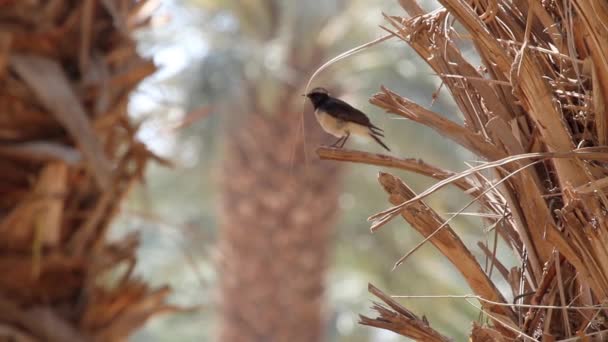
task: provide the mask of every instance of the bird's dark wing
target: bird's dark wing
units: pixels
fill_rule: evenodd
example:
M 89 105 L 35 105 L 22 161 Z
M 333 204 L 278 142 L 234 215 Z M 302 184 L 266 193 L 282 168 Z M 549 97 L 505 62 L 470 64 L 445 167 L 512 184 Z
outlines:
M 335 98 L 330 98 L 327 102 L 323 104 L 323 109 L 330 115 L 342 120 L 356 123 L 366 127 L 373 127 L 368 117 L 364 113 L 345 102 L 339 99 Z

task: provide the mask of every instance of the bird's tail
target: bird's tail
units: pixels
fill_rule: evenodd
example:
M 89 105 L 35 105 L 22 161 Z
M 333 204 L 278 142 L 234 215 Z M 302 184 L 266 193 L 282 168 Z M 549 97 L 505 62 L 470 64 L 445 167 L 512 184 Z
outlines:
M 370 132 L 369 136 L 372 138 L 379 144 L 388 151 L 390 152 L 391 151 L 389 147 L 383 143 L 381 139 L 377 136 L 375 135 L 378 135 L 385 136 L 378 133 L 376 133 L 372 131 L 373 132 Z
M 370 127 L 370 130 L 371 134 L 382 137 L 385 137 L 384 133 L 382 131 L 378 131 L 373 128 Z
M 384 130 L 370 123 L 370 125 L 368 127 L 373 134 L 384 137 L 384 133 L 383 135 Z

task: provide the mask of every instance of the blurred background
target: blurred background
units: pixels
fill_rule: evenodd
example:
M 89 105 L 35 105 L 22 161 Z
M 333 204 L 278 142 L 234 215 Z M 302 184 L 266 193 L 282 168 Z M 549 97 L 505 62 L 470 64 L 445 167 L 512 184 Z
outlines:
M 321 306 L 320 338 L 329 341 L 398 341 L 397 335 L 357 324 L 359 314 L 374 316 L 367 287 L 370 282 L 389 294 L 426 295 L 467 294 L 469 288 L 432 245 L 426 245 L 393 272 L 393 263 L 423 239 L 399 219 L 371 235 L 366 217 L 390 206 L 385 193 L 375 179 L 382 168 L 317 160 L 314 148 L 331 140 L 312 123 L 312 107 L 300 96 L 314 70 L 341 53 L 386 34 L 378 25 L 387 25 L 381 13 L 406 16 L 398 1 L 363 1 L 313 0 L 309 1 L 157 0 L 152 26 L 136 34 L 140 52 L 155 61 L 159 71 L 144 82 L 132 96 L 129 108 L 134 119 L 141 123 L 140 138 L 154 151 L 176 163 L 173 169 L 155 165 L 149 168 L 145 184 L 133 191 L 112 231 L 116 239 L 136 229 L 143 235 L 137 273 L 154 285 L 169 283 L 174 290 L 172 302 L 195 310 L 154 319 L 132 339 L 136 341 L 200 341 L 228 339 L 231 329 L 278 329 L 270 323 L 257 326 L 247 321 L 253 314 L 260 322 L 297 314 Z M 387 114 L 367 103 L 367 99 L 383 85 L 457 122 L 462 122 L 448 96 L 442 93 L 439 80 L 405 43 L 394 38 L 333 64 L 314 79 L 311 86 L 324 86 L 368 114 L 374 123 L 386 130 L 386 142 L 397 157 L 422 159 L 437 166 L 458 171 L 474 158 L 430 130 Z M 406 307 L 426 316 L 435 329 L 463 341 L 479 311 L 460 299 L 409 299 Z M 447 216 L 467 203 L 458 192 L 446 189 L 428 198 L 430 205 Z M 460 215 L 452 226 L 469 244 L 476 243 L 481 225 L 475 216 Z M 393 171 L 419 192 L 434 182 L 424 177 Z M 380 147 L 351 139 L 345 147 L 381 153 Z M 227 320 L 249 305 L 258 309 L 236 320 Z M 438 6 L 433 2 L 418 1 L 429 11 Z M 302 319 L 316 320 L 318 315 L 307 312 Z M 296 290 L 294 303 L 289 300 L 291 287 Z M 252 292 L 260 294 L 255 300 L 246 297 Z

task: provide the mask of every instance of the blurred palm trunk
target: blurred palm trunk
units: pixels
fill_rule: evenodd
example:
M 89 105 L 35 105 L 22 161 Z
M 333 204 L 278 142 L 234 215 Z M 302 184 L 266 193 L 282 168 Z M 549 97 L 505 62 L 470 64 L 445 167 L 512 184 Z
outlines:
M 330 30 L 330 25 L 345 8 L 339 1 L 287 2 L 276 0 L 256 0 L 250 1 L 224 0 L 212 8 L 218 16 L 233 15 L 238 22 L 239 34 L 218 32 L 217 47 L 203 66 L 203 71 L 218 73 L 219 68 L 224 68 L 222 74 L 233 79 L 214 82 L 211 74 L 203 79 L 208 81 L 202 89 L 211 89 L 210 101 L 227 123 L 224 159 L 221 166 L 221 207 L 219 212 L 220 228 L 218 246 L 220 256 L 218 267 L 220 290 L 220 315 L 218 341 L 320 341 L 325 334 L 325 321 L 323 313 L 324 277 L 326 272 L 337 205 L 339 168 L 331 162 L 320 161 L 313 151 L 330 136 L 322 131 L 310 112 L 300 117 L 304 99 L 298 95 L 304 90 L 307 77 L 331 55 L 330 47 L 343 34 L 341 30 Z M 334 88 L 341 86 L 318 77 L 315 81 Z M 230 93 L 227 102 L 218 99 Z M 326 27 L 331 34 L 321 34 Z M 239 61 L 231 65 L 230 60 Z
M 222 166 L 222 189 L 223 193 L 219 250 L 221 257 L 219 269 L 221 289 L 221 324 L 218 341 L 318 341 L 323 339 L 325 327 L 323 314 L 324 276 L 327 268 L 331 235 L 336 213 L 338 190 L 338 168 L 330 162 L 321 161 L 311 152 L 326 135 L 320 131 L 310 116 L 306 121 L 305 145 L 303 142 L 298 115 L 250 115 L 245 123 L 227 140 L 227 154 Z M 303 153 L 306 145 L 307 153 Z

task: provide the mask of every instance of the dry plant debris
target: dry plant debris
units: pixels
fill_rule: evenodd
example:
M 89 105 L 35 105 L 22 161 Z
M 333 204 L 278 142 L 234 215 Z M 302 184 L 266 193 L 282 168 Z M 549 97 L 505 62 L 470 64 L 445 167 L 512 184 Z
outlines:
M 394 331 L 420 341 L 437 342 L 447 342 L 452 340 L 442 335 L 430 327 L 428 322 L 424 316 L 421 318 L 401 305 L 389 296 L 385 294 L 374 286 L 370 284 L 369 291 L 383 301 L 387 306 L 379 303 L 375 303 L 373 309 L 380 314 L 379 318 L 373 319 L 360 315 L 361 324 Z
M 440 169 L 424 162 L 346 150 L 319 148 L 320 158 L 378 165 L 411 171 L 441 180 L 436 185 L 419 195 L 414 194 L 401 179 L 387 173 L 380 173 L 379 180 L 395 206 L 370 217 L 374 231 L 399 215 L 441 252 L 466 279 L 484 314 L 484 320 L 473 324 L 471 334 L 472 341 L 605 340 L 608 336 L 608 238 L 607 157 L 608 114 L 605 103 L 608 91 L 608 2 L 597 0 L 534 1 L 480 0 L 438 0 L 443 7 L 426 14 L 415 0 L 401 0 L 400 4 L 410 16 L 386 16 L 387 24 L 383 29 L 409 45 L 437 74 L 457 105 L 463 118 L 462 123 L 449 120 L 400 94 L 383 87 L 369 102 L 389 112 L 429 127 L 472 152 L 487 162 L 459 173 Z M 484 225 L 493 227 L 492 231 L 520 259 L 520 266 L 509 270 L 495 253 L 495 246 L 480 242 L 478 246 L 488 259 L 485 268 L 473 256 L 473 246 L 466 246 L 449 226 L 450 218 L 442 217 L 422 201 L 425 196 L 451 183 L 471 196 L 484 213 Z M 380 316 L 374 319 L 363 318 L 361 323 L 391 330 L 418 340 L 444 340 L 440 334 L 422 336 L 417 317 L 393 306 L 392 298 L 380 297 L 392 310 L 376 304 Z M 481 66 L 471 64 L 460 47 L 468 45 L 472 47 L 481 61 Z M 494 269 L 511 288 L 510 293 L 502 293 L 490 274 Z M 417 248 L 399 261 L 404 262 Z M 462 29 L 454 28 L 457 21 Z
M 0 150 L 0 336 L 0 340 L 27 341 L 115 341 L 124 339 L 153 315 L 177 309 L 165 303 L 169 288 L 152 289 L 131 274 L 136 261 L 137 236 L 129 236 L 112 244 L 106 240 L 107 230 L 131 186 L 142 178 L 147 162 L 157 158 L 134 138 L 137 128 L 128 119 L 127 106 L 129 95 L 143 78 L 155 71 L 155 65 L 137 55 L 135 43 L 129 36 L 133 30 L 147 23 L 146 1 L 121 0 L 47 1 L 9 1 L 0 1 Z M 124 272 L 118 273 L 118 265 L 126 266 Z

